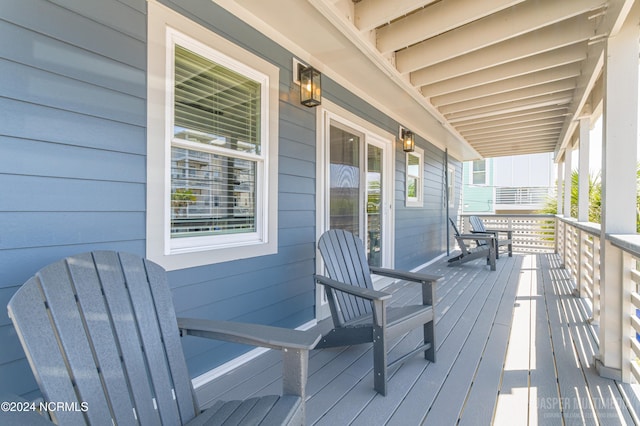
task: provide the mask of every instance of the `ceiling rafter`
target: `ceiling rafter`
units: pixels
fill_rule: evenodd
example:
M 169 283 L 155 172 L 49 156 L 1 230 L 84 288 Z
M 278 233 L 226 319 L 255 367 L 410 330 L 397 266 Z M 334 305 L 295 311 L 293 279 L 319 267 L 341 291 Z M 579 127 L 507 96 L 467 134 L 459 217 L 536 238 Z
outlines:
M 522 75 L 533 73 L 564 65 L 575 63 L 579 63 L 586 58 L 586 42 L 582 42 L 584 49 L 571 45 L 532 56 L 526 58 L 505 63 L 478 71 L 451 78 L 431 84 L 423 85 L 420 89 L 422 93 L 427 98 L 443 94 L 497 82 Z
M 554 117 L 551 119 L 547 118 L 525 122 L 514 124 L 510 124 L 478 130 L 468 131 L 460 131 L 465 138 L 471 138 L 485 136 L 489 136 L 502 133 L 503 132 L 510 134 L 522 129 L 529 129 L 538 131 L 542 127 L 552 125 L 555 127 L 561 127 L 564 122 L 564 117 L 560 116 L 561 117 Z
M 493 120 L 484 120 L 478 121 L 465 125 L 460 125 L 457 127 L 461 134 L 465 135 L 469 132 L 477 132 L 485 130 L 514 127 L 521 124 L 538 121 L 539 120 L 547 120 L 566 116 L 566 108 L 560 109 L 544 112 L 520 115 L 512 117 Z
M 512 112 L 522 111 L 547 106 L 567 105 L 572 99 L 574 90 L 568 90 L 563 92 L 547 94 L 543 94 L 532 98 L 518 100 L 509 102 L 505 104 L 483 106 L 472 110 L 461 111 L 450 113 L 444 116 L 452 123 L 459 119 L 477 119 Z
M 526 2 L 471 23 L 460 27 L 419 43 L 396 53 L 396 64 L 400 73 L 406 73 L 439 63 L 525 34 L 534 32 L 555 23 L 559 23 L 572 17 L 578 17 L 606 4 L 604 0 L 539 0 L 532 2 Z
M 520 153 L 556 151 L 556 159 L 561 158 L 567 145 L 575 139 L 577 119 L 602 111 L 599 77 L 602 72 L 604 42 L 619 29 L 629 13 L 634 0 L 293 0 L 279 0 L 281 7 L 276 8 L 263 0 L 213 0 L 237 15 L 245 9 L 242 19 L 321 71 L 335 82 L 441 149 L 447 149 L 453 158 L 468 160 L 485 156 L 499 156 Z
M 426 6 L 438 0 L 362 0 L 355 3 L 355 15 L 354 22 L 356 27 L 361 31 L 368 31 L 390 22 L 415 10 Z
M 514 77 L 500 81 L 483 85 L 468 89 L 457 91 L 431 98 L 431 102 L 436 106 L 445 105 L 509 92 L 520 89 L 538 86 L 577 77 L 581 74 L 581 67 L 579 63 L 573 63 L 537 72 Z
M 468 137 L 468 140 L 474 143 L 480 143 L 484 141 L 493 142 L 493 141 L 510 140 L 536 138 L 541 138 L 549 136 L 557 137 L 562 128 L 562 122 L 561 124 L 540 126 L 539 128 L 531 129 L 526 129 L 498 132 L 491 135 Z
M 439 110 L 445 115 L 450 113 L 471 110 L 481 107 L 498 105 L 537 97 L 543 94 L 551 94 L 575 89 L 576 85 L 576 78 L 569 78 L 563 80 L 520 89 L 510 90 L 512 91 L 482 97 L 466 101 L 462 101 L 445 105 L 439 107 Z
M 445 0 L 434 4 L 428 8 L 424 8 L 402 19 L 376 29 L 376 44 L 381 53 L 386 54 L 393 52 L 454 29 L 515 5 L 525 0 L 458 0 L 454 2 Z
M 585 17 L 574 17 L 564 22 L 552 25 L 534 33 L 525 34 L 490 46 L 484 49 L 472 52 L 463 56 L 454 58 L 446 62 L 438 64 L 415 71 L 410 74 L 410 80 L 414 86 L 422 86 L 462 75 L 474 73 L 494 66 L 519 60 L 567 46 L 574 45 L 587 41 L 594 35 L 595 24 L 585 21 Z

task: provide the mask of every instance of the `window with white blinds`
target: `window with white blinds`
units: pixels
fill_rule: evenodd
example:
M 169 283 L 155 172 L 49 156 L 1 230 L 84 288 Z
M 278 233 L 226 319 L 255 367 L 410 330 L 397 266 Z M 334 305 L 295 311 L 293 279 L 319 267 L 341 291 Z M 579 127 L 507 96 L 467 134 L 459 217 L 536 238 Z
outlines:
M 220 59 L 228 64 L 223 65 L 216 61 L 218 54 L 207 57 L 176 44 L 174 51 L 174 78 L 173 133 L 171 156 L 171 239 L 180 238 L 253 233 L 258 231 L 260 171 L 263 163 L 261 134 L 262 120 L 261 102 L 266 77 L 258 81 L 244 74 L 241 69 L 230 69 L 228 60 Z
M 149 1 L 147 28 L 147 105 L 146 256 L 169 271 L 274 254 L 278 252 L 278 157 L 279 141 L 280 67 L 156 1 Z

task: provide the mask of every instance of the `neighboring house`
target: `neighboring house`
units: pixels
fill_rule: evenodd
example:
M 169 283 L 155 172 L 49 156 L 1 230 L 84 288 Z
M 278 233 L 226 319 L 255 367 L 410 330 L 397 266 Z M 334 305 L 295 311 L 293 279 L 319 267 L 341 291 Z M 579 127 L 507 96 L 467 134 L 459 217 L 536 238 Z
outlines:
M 555 179 L 552 153 L 547 153 L 529 155 L 498 157 L 472 161 L 463 163 L 462 213 L 482 213 L 523 214 L 532 213 L 542 208 L 545 202 L 555 189 Z
M 168 269 L 177 315 L 260 323 L 289 327 L 308 327 L 327 313 L 312 276 L 321 266 L 316 251 L 317 238 L 332 225 L 355 231 L 366 241 L 371 263 L 407 270 L 416 269 L 447 251 L 447 215 L 457 211 L 463 166 L 441 136 L 442 128 L 437 122 L 428 138 L 417 133 L 415 152 L 406 155 L 398 138 L 400 118 L 383 105 L 369 103 L 345 78 L 322 76 L 322 106 L 310 108 L 300 105 L 294 56 L 277 33 L 266 35 L 210 0 L 177 1 L 133 0 L 24 0 L 4 2 L 0 12 L 0 123 L 0 343 L 0 391 L 33 397 L 38 389 L 4 307 L 20 285 L 42 267 L 67 255 L 94 250 L 120 250 L 145 256 Z M 190 374 L 204 383 L 209 371 L 247 352 L 246 347 L 186 337 L 183 342 Z

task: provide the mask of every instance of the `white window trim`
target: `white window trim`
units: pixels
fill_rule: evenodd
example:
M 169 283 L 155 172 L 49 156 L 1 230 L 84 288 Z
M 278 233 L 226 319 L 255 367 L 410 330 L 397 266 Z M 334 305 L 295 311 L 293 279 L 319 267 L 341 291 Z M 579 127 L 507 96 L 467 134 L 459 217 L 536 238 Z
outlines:
M 278 124 L 279 96 L 279 68 L 155 1 L 148 1 L 148 73 L 147 96 L 147 223 L 146 257 L 169 270 L 173 270 L 277 253 Z M 266 84 L 267 93 L 264 92 L 262 109 L 266 116 L 266 125 L 261 128 L 263 133 L 261 143 L 263 156 L 257 163 L 260 176 L 257 187 L 257 231 L 237 238 L 212 239 L 207 237 L 188 238 L 195 244 L 184 245 L 185 241 L 172 245 L 170 236 L 171 140 L 173 136 L 172 122 L 173 64 L 173 40 L 178 40 L 179 44 L 197 53 L 216 53 L 215 61 L 241 70 L 242 74 Z M 237 157 L 243 154 L 233 153 Z
M 423 191 L 424 183 L 423 179 L 424 171 L 424 150 L 416 146 L 414 151 L 406 153 L 405 160 L 405 207 L 423 207 Z M 417 176 L 409 175 L 409 156 L 412 155 L 419 158 L 419 175 Z M 409 197 L 409 176 L 418 177 L 418 184 L 416 190 L 416 197 Z
M 469 184 L 472 185 L 480 186 L 484 186 L 488 185 L 489 177 L 489 165 L 487 159 L 482 159 L 484 160 L 476 160 L 470 161 L 469 176 Z M 474 170 L 473 163 L 476 161 L 484 161 L 485 165 L 485 178 L 483 183 L 474 183 Z

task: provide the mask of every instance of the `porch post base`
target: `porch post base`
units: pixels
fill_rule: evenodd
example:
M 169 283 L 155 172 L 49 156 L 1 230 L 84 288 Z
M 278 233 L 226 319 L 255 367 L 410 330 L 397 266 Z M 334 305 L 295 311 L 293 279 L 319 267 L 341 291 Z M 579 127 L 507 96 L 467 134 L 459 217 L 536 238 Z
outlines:
M 597 356 L 594 356 L 594 359 L 593 359 L 596 370 L 600 376 L 606 378 L 619 381 L 622 381 L 622 372 L 620 368 L 614 368 L 605 366 Z

